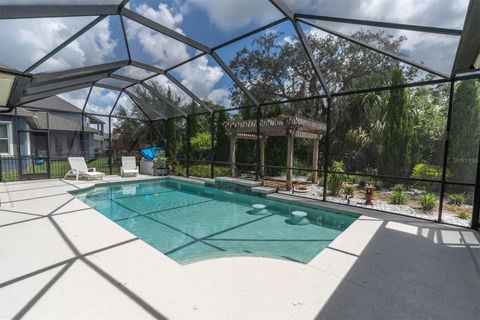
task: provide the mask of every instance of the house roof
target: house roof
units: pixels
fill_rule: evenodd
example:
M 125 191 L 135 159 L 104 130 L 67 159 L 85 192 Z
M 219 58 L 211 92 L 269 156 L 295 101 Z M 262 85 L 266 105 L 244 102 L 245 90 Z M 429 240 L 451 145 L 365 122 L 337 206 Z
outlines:
M 47 122 L 47 116 L 46 112 L 42 112 L 37 110 L 31 110 L 21 107 L 17 107 L 17 116 L 25 117 L 28 123 L 32 129 L 41 130 L 45 130 L 49 129 L 53 131 L 82 131 L 81 114 L 77 114 L 78 122 L 73 118 L 66 117 L 59 112 L 50 112 L 48 117 L 50 125 L 48 129 Z M 85 126 L 84 132 L 97 132 L 97 130 L 93 128 Z M 8 113 L 8 115 L 15 115 L 15 111 Z
M 48 130 L 46 110 L 49 110 L 49 120 L 50 124 L 49 129 L 55 131 L 82 131 L 81 114 L 81 110 L 65 100 L 56 96 L 53 96 L 48 98 L 29 103 L 21 107 L 16 108 L 18 116 L 26 118 L 29 124 L 33 129 L 44 130 Z M 104 124 L 104 122 L 98 118 L 87 114 L 86 116 L 90 119 L 90 123 L 95 124 Z M 84 130 L 86 132 L 98 132 L 96 129 L 86 126 Z M 15 111 L 6 114 L 14 115 Z
M 51 111 L 69 112 L 78 113 L 83 112 L 77 107 L 65 100 L 57 96 L 53 96 L 43 99 L 39 100 L 23 105 L 25 107 L 30 107 L 36 109 L 43 109 Z M 105 122 L 94 116 L 87 114 L 87 116 L 91 119 L 91 123 L 105 124 Z
M 57 96 L 53 96 L 48 98 L 28 103 L 23 106 L 29 107 L 59 111 L 81 113 L 81 110 L 72 104 L 61 98 Z
M 61 113 L 49 113 L 48 117 L 49 123 L 49 129 L 56 131 L 82 131 L 81 115 L 78 115 L 78 122 L 73 118 L 68 118 L 64 117 Z M 33 116 L 37 119 L 36 120 L 37 129 L 41 129 L 45 130 L 48 128 L 47 123 L 47 117 L 46 113 L 40 112 L 33 112 Z M 84 132 L 96 132 L 99 130 L 86 126 L 85 125 Z

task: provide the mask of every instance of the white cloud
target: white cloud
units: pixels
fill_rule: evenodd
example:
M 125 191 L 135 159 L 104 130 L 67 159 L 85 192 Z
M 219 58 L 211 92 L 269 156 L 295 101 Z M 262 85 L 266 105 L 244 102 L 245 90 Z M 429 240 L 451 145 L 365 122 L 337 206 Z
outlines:
M 101 21 L 91 29 L 78 38 L 37 68 L 34 72 L 44 72 L 76 68 L 91 65 L 101 64 L 113 60 L 115 49 L 119 42 L 113 38 L 113 34 L 110 28 L 112 17 Z
M 85 18 L 54 18 L 7 20 L 0 20 L 0 60 L 0 64 L 9 65 L 23 70 L 27 68 L 47 54 L 70 36 L 92 20 L 92 18 Z
M 176 69 L 180 76 L 183 84 L 202 99 L 208 100 L 210 94 L 217 83 L 221 80 L 224 75 L 223 70 L 217 66 L 209 66 L 207 56 L 203 56 Z
M 127 31 L 130 39 L 133 38 L 141 45 L 142 52 L 148 56 L 154 64 L 161 68 L 167 68 L 172 66 L 189 58 L 188 47 L 183 43 L 132 21 L 127 20 Z M 179 25 L 183 20 L 183 16 L 179 14 L 174 15 L 170 10 L 167 5 L 161 4 L 155 9 L 145 4 L 142 4 L 134 9 L 138 13 L 178 32 L 183 33 Z
M 82 89 L 65 93 L 57 95 L 59 97 L 65 100 L 80 109 L 83 109 L 88 93 L 90 89 L 88 88 L 84 88 L 86 89 Z
M 228 90 L 224 89 L 214 89 L 217 84 L 224 75 L 223 70 L 217 66 L 209 66 L 207 57 L 203 56 L 191 62 L 180 67 L 175 70 L 183 84 L 203 100 L 209 100 L 218 103 L 230 103 Z M 149 29 L 141 26 L 135 23 L 129 22 L 127 26 L 130 35 L 134 35 L 142 46 L 142 51 L 150 57 L 152 61 L 162 68 L 166 68 L 176 64 L 189 58 L 188 46 L 180 42 Z M 173 9 L 164 4 L 159 4 L 157 8 L 153 8 L 145 4 L 143 4 L 133 9 L 138 13 L 178 32 L 184 34 L 181 28 L 181 24 L 184 18 L 182 13 L 173 13 Z M 173 93 L 179 95 L 183 103 L 188 103 L 192 99 L 172 83 L 165 76 L 157 76 L 154 80 L 158 82 L 164 88 L 170 87 Z
M 119 92 L 117 91 L 94 87 L 90 95 L 85 111 L 91 113 L 102 114 L 106 114 L 108 115 L 112 108 L 118 96 Z
M 287 5 L 296 13 L 302 13 L 331 16 L 381 21 L 442 27 L 462 28 L 466 11 L 469 1 L 467 0 L 404 0 L 400 1 L 384 0 L 337 0 L 333 1 L 329 0 L 284 0 Z
M 146 17 L 178 32 L 183 33 L 181 29 L 178 27 L 183 21 L 183 15 L 179 13 L 175 14 L 172 11 L 166 4 L 160 3 L 157 9 L 152 8 L 146 4 L 142 4 L 137 7 L 136 11 Z
M 290 35 L 285 37 L 282 40 L 282 44 L 285 43 L 292 44 L 296 42 L 297 41 L 296 36 L 294 39 L 294 37 Z
M 128 116 L 132 115 L 132 112 L 136 107 L 130 97 L 127 95 L 123 93 L 120 97 L 119 99 L 115 110 L 118 111 L 119 107 L 121 107 L 126 110 Z
M 213 102 L 219 105 L 221 105 L 225 107 L 231 107 L 232 103 L 230 93 L 227 89 L 223 88 L 219 88 L 221 89 L 215 89 L 209 94 L 208 99 L 208 100 Z
M 154 74 L 154 73 L 145 70 L 131 65 L 129 65 L 120 69 L 119 71 L 115 72 L 115 74 L 117 74 L 121 75 L 135 79 L 144 79 Z
M 191 0 L 187 0 L 184 8 L 189 8 L 183 10 L 199 10 L 195 7 L 203 8 L 207 13 L 211 22 L 222 31 L 228 32 L 236 29 L 240 29 L 250 24 L 260 26 L 271 22 L 282 17 L 281 13 L 267 0 Z
M 400 46 L 401 55 L 415 62 L 447 74 L 450 73 L 454 60 L 456 51 L 458 46 L 459 37 L 411 31 L 370 27 L 346 24 L 339 24 L 328 22 L 316 22 L 320 25 L 344 34 L 351 36 L 361 30 L 376 32 L 384 31 L 394 38 L 392 39 L 397 39 L 402 36 L 407 37 Z M 318 29 L 312 28 L 306 32 L 320 38 L 324 37 L 328 34 Z M 373 46 L 379 46 L 374 41 L 369 44 Z

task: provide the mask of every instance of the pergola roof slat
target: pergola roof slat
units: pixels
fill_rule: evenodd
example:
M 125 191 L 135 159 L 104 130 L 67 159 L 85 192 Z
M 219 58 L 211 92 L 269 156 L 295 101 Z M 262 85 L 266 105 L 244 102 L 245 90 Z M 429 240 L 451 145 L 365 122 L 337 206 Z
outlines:
M 290 116 L 286 117 L 260 119 L 260 127 L 259 134 L 263 136 L 283 136 L 292 135 L 297 136 L 297 132 L 302 137 L 312 139 L 319 139 L 326 132 L 327 128 L 325 123 L 294 116 Z M 239 137 L 247 137 L 252 134 L 256 135 L 257 129 L 257 123 L 256 119 L 252 119 L 246 120 L 229 121 L 224 124 L 226 130 L 229 135 L 235 135 Z

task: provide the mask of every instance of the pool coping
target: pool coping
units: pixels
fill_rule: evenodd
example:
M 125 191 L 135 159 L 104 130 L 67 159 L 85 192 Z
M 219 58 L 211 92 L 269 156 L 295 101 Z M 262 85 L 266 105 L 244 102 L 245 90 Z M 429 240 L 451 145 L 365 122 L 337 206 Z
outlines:
M 145 318 L 145 302 L 168 318 L 282 318 L 286 319 L 341 318 L 405 318 L 420 314 L 426 317 L 445 318 L 470 318 L 479 312 L 464 307 L 465 298 L 472 301 L 480 288 L 480 284 L 472 281 L 477 275 L 471 259 L 480 261 L 480 235 L 475 231 L 367 209 L 338 207 L 333 204 L 286 195 L 275 195 L 276 200 L 362 215 L 307 264 L 274 257 L 254 256 L 215 257 L 181 265 L 71 195 L 73 188 L 83 190 L 104 184 L 131 183 L 165 179 L 166 177 L 139 177 L 134 179 L 109 176 L 103 181 L 63 181 L 67 186 L 60 190 L 48 188 L 52 185 L 62 186 L 58 179 L 41 182 L 23 182 L 3 185 L 4 190 L 15 196 L 10 200 L 15 206 L 4 209 L 4 223 L 14 216 L 19 220 L 0 233 L 0 247 L 9 254 L 0 264 L 5 266 L 3 278 L 7 280 L 40 270 L 54 262 L 60 265 L 72 257 L 73 265 L 33 308 L 27 315 L 31 318 L 113 318 L 119 315 L 118 311 L 130 318 Z M 21 280 L 23 287 L 0 297 L 0 302 L 8 306 L 0 314 L 15 315 L 24 304 L 28 304 L 32 294 L 42 288 L 40 279 L 34 283 Z M 58 225 L 59 229 L 80 252 L 81 256 L 72 255 L 62 238 L 52 227 L 50 220 Z M 170 176 L 169 178 L 203 185 L 204 180 Z M 52 210 L 53 215 L 29 218 L 23 214 L 15 214 L 19 211 L 34 214 L 46 214 Z M 105 278 L 97 276 L 100 271 L 113 286 L 104 287 Z M 451 290 L 439 292 L 441 285 L 449 285 Z M 128 299 L 124 294 L 136 296 L 137 300 Z M 429 266 L 436 268 L 436 274 L 431 274 Z M 412 295 L 419 298 L 411 302 Z
M 430 223 L 437 224 L 433 221 L 428 221 L 404 215 L 394 214 L 389 214 L 378 210 L 350 206 L 347 208 L 343 205 L 335 203 L 327 202 L 280 193 L 276 193 L 268 194 L 263 197 L 260 195 L 249 195 L 255 197 L 298 205 L 316 209 L 325 209 L 333 213 L 354 216 L 357 218 L 344 230 L 326 247 L 319 252 L 307 263 L 287 259 L 273 255 L 245 255 L 219 256 L 208 258 L 203 258 L 182 264 L 169 257 L 159 250 L 146 242 L 140 239 L 144 244 L 154 249 L 156 252 L 177 265 L 183 267 L 211 260 L 226 259 L 233 257 L 246 257 L 278 260 L 293 263 L 302 264 L 310 267 L 317 268 L 326 263 L 326 260 L 329 255 L 328 251 L 339 246 L 343 249 L 345 242 L 354 241 L 359 241 L 357 232 L 359 229 L 368 232 L 362 235 L 365 239 L 370 239 L 370 230 L 364 230 L 364 222 L 372 219 L 377 222 L 384 221 L 394 221 L 402 223 Z M 68 191 L 72 196 L 76 196 L 77 193 L 92 189 L 99 186 L 130 184 L 160 180 L 177 180 L 182 182 L 205 186 L 208 183 L 208 179 L 195 178 L 170 175 L 166 176 L 151 176 L 138 178 L 130 180 L 107 181 L 101 180 L 88 181 L 93 183 L 77 186 L 76 190 Z M 116 227 L 121 229 L 135 236 L 134 234 L 103 215 L 94 208 L 89 205 L 87 205 L 99 215 L 105 218 Z M 441 225 L 446 228 L 454 228 L 465 229 L 462 227 L 458 226 Z
M 151 247 L 160 254 L 173 262 L 179 266 L 183 267 L 204 261 L 222 259 L 232 257 L 250 257 L 257 258 L 272 259 L 291 262 L 315 267 L 325 251 L 331 246 L 335 246 L 338 238 L 350 238 L 350 230 L 357 228 L 357 224 L 361 223 L 362 218 L 366 218 L 384 219 L 384 213 L 373 210 L 354 207 L 348 210 L 334 203 L 322 202 L 313 199 L 297 197 L 276 192 L 278 193 L 268 194 L 263 197 L 259 195 L 248 195 L 250 196 L 302 206 L 315 209 L 323 209 L 335 214 L 342 214 L 352 216 L 356 218 L 353 222 L 334 239 L 330 244 L 315 255 L 312 259 L 305 263 L 303 262 L 290 260 L 274 255 L 257 254 L 249 255 L 216 256 L 209 258 L 204 258 L 197 259 L 184 263 L 179 263 L 148 243 L 140 239 L 144 244 Z M 154 176 L 138 178 L 134 180 L 105 181 L 101 180 L 94 180 L 92 184 L 78 186 L 77 190 L 68 191 L 71 195 L 76 196 L 76 194 L 90 190 L 100 186 L 121 185 L 164 180 L 175 180 L 192 184 L 205 186 L 208 181 L 202 179 L 169 175 L 167 176 Z M 134 234 L 124 228 L 108 218 L 94 208 L 87 204 L 90 208 L 116 226 L 135 236 Z M 406 216 L 391 215 L 395 218 L 402 218 L 407 221 L 411 220 L 418 221 L 417 219 Z

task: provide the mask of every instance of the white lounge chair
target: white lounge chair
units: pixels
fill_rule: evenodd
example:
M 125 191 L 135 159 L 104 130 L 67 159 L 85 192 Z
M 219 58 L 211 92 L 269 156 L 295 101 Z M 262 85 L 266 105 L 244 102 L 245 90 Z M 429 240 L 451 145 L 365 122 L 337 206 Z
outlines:
M 84 158 L 82 157 L 68 157 L 68 161 L 70 165 L 71 169 L 66 174 L 64 177 L 65 180 L 69 176 L 74 175 L 77 181 L 80 178 L 87 178 L 88 180 L 93 179 L 99 179 L 99 178 L 103 180 L 103 173 L 97 172 L 95 168 L 88 168 Z
M 137 176 L 138 172 L 139 174 L 139 169 L 137 165 L 136 164 L 136 160 L 134 156 L 122 156 L 122 167 L 120 168 L 120 172 L 122 177 L 129 176 L 134 175 L 132 176 Z

